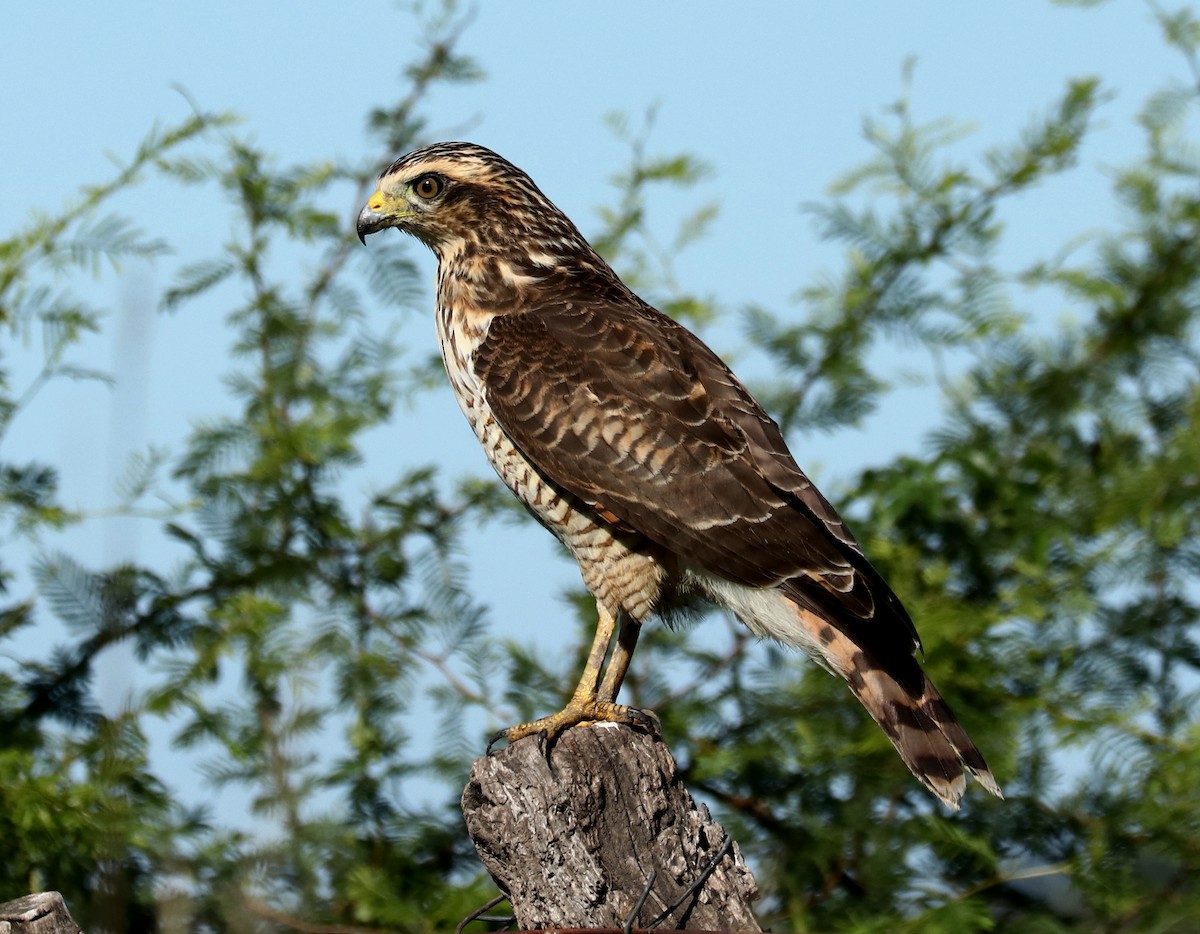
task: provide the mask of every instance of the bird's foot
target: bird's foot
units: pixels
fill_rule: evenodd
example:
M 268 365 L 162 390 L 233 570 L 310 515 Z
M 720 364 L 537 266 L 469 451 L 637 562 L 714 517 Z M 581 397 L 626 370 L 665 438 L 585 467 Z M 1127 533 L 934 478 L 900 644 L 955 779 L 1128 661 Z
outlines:
M 561 734 L 571 727 L 598 722 L 607 722 L 624 724 L 658 735 L 662 726 L 654 713 L 624 705 L 592 699 L 573 698 L 564 709 L 554 714 L 499 731 L 488 744 L 486 752 L 490 755 L 498 741 L 504 740 L 510 745 L 528 736 L 543 735 L 548 745 L 553 743 Z

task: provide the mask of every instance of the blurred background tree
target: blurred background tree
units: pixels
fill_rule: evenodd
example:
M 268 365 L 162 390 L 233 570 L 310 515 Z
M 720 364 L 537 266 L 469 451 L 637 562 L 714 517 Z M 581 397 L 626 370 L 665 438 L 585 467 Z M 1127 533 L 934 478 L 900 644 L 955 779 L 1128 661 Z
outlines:
M 1163 87 L 1141 110 L 1145 156 L 1113 174 L 1121 225 L 1017 270 L 1000 266 L 1004 206 L 1072 167 L 1109 90 L 1099 81 L 1072 82 L 1012 144 L 967 156 L 957 123 L 918 124 L 905 96 L 866 128 L 873 154 L 811 208 L 824 237 L 844 248 L 843 272 L 802 288 L 799 310 L 740 309 L 751 351 L 743 370 L 798 445 L 816 433 L 852 434 L 898 387 L 879 364 L 901 354 L 928 377 L 922 402 L 944 415 L 917 455 L 898 456 L 828 489 L 915 617 L 928 648 L 927 667 L 994 766 L 1009 800 L 970 795 L 961 814 L 947 815 L 909 777 L 885 739 L 838 682 L 722 621 L 647 634 L 627 687 L 630 702 L 655 709 L 690 787 L 710 801 L 755 864 L 764 893 L 762 920 L 776 929 L 824 931 L 1193 931 L 1200 922 L 1200 741 L 1197 694 L 1200 237 L 1200 23 L 1188 12 L 1157 11 L 1166 43 L 1195 80 Z M 225 308 L 237 411 L 212 413 L 181 450 L 136 457 L 122 485 L 123 512 L 150 517 L 184 557 L 165 565 L 93 567 L 38 546 L 42 530 L 103 519 L 61 505 L 52 462 L 0 461 L 0 514 L 6 539 L 0 612 L 0 825 L 8 848 L 0 872 L 5 897 L 58 888 L 87 931 L 445 930 L 492 895 L 459 824 L 456 798 L 494 716 L 521 720 L 559 707 L 581 658 L 543 658 L 526 643 L 496 638 L 464 566 L 460 543 L 483 523 L 527 521 L 490 479 L 451 485 L 416 455 L 368 495 L 355 486 L 368 440 L 438 377 L 430 353 L 412 364 L 365 311 L 427 304 L 405 238 L 357 246 L 349 223 L 382 162 L 426 140 L 423 103 L 439 83 L 481 80 L 480 68 L 457 47 L 466 20 L 440 14 L 422 19 L 424 55 L 410 66 L 396 103 L 368 115 L 380 149 L 353 166 L 329 162 L 281 167 L 226 115 L 202 113 L 148 137 L 110 183 L 84 189 L 72 207 L 17 229 L 0 242 L 0 317 L 11 340 L 36 329 L 44 335 L 44 368 L 25 386 L 0 362 L 0 438 L 49 379 L 103 377 L 68 364 L 70 349 L 102 320 L 72 289 L 95 265 L 166 248 L 108 210 L 111 197 L 153 173 L 225 198 L 233 232 L 217 255 L 191 259 L 161 299 L 168 310 L 202 298 Z M 643 126 L 613 118 L 630 156 L 593 239 L 647 297 L 713 335 L 728 297 L 692 295 L 676 279 L 671 260 L 705 231 L 717 208 L 703 204 L 666 239 L 646 208 L 657 185 L 691 185 L 705 170 L 691 154 L 653 155 L 652 116 Z M 128 646 L 153 685 L 114 712 L 96 699 L 96 666 L 113 646 Z M 225 825 L 219 796 L 233 790 L 248 797 L 258 829 Z M 162 734 L 203 766 L 184 777 L 151 748 Z M 67 640 L 52 647 L 30 633 L 51 613 L 66 625 Z M 577 622 L 581 654 L 592 624 L 582 597 Z M 437 742 L 420 742 L 418 725 L 434 720 Z M 304 261 L 281 258 L 281 244 L 303 246 Z

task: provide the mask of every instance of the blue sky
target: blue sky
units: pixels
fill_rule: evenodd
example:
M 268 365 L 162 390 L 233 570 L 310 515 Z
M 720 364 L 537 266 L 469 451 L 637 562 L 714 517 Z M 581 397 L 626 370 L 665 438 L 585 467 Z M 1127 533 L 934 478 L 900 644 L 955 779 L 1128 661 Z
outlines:
M 951 115 L 976 127 L 962 153 L 1007 140 L 1054 101 L 1070 78 L 1099 74 L 1113 93 L 1086 148 L 1080 170 L 1012 206 L 1002 266 L 1012 269 L 1111 219 L 1110 170 L 1135 158 L 1141 143 L 1131 119 L 1147 94 L 1184 68 L 1162 45 L 1148 4 L 1125 0 L 1087 11 L 1030 0 L 991 4 L 952 2 L 622 3 L 487 2 L 477 10 L 462 43 L 489 75 L 483 83 L 438 90 L 427 109 L 433 127 L 491 146 L 525 169 L 586 232 L 598 228 L 595 208 L 611 199 L 608 178 L 623 165 L 625 150 L 603 123 L 606 112 L 659 110 L 651 150 L 695 153 L 714 169 L 697 189 L 655 200 L 665 237 L 674 219 L 705 200 L 721 202 L 713 233 L 681 259 L 676 270 L 689 290 L 716 296 L 731 312 L 754 302 L 784 315 L 803 313 L 791 300 L 799 288 L 836 267 L 838 252 L 821 243 L 800 205 L 820 199 L 831 181 L 871 153 L 861 134 L 864 117 L 880 115 L 901 93 L 903 63 L 916 58 L 911 102 L 919 120 Z M 373 150 L 363 128 L 367 109 L 398 97 L 400 69 L 417 51 L 411 18 L 391 3 L 112 1 L 8 4 L 0 34 L 0 116 L 3 122 L 0 221 L 7 233 L 36 210 L 55 210 L 82 185 L 111 176 L 110 154 L 128 156 L 153 122 L 176 123 L 189 112 L 177 84 L 207 109 L 236 111 L 257 143 L 287 163 L 334 156 L 356 161 Z M 157 315 L 144 301 L 142 312 L 119 319 L 74 358 L 118 374 L 114 389 L 68 383 L 44 392 L 11 433 L 4 456 L 39 456 L 61 465 L 68 503 L 104 505 L 127 452 L 150 443 L 179 447 L 190 425 L 221 413 L 230 339 L 221 304 L 194 304 L 171 316 Z M 225 206 L 154 182 L 116 205 L 148 233 L 171 240 L 178 252 L 149 268 L 136 265 L 89 286 L 95 303 L 120 308 L 168 284 L 176 263 L 214 254 L 229 231 Z M 579 579 L 541 531 L 489 530 L 492 544 L 518 534 L 513 546 L 479 553 L 479 583 L 495 593 L 496 620 L 551 619 L 565 612 L 556 595 Z M 406 462 L 437 461 L 453 476 L 486 473 L 485 463 L 447 391 L 397 416 L 393 437 L 374 438 L 370 452 L 384 481 Z M 854 470 L 902 450 L 914 450 L 934 416 L 920 392 L 875 419 L 855 438 L 808 437 L 796 456 L 831 491 Z M 96 563 L 123 554 L 154 565 L 156 540 L 146 529 L 108 520 L 73 532 L 67 547 Z M 432 320 L 406 322 L 404 339 L 422 353 L 434 349 Z M 509 584 L 545 562 L 554 571 L 537 575 L 539 593 Z M 528 634 L 549 651 L 562 641 L 552 623 Z M 399 441 L 416 424 L 425 441 L 416 459 Z M 417 252 L 431 292 L 434 262 Z M 1037 312 L 1054 318 L 1065 310 L 1049 306 Z

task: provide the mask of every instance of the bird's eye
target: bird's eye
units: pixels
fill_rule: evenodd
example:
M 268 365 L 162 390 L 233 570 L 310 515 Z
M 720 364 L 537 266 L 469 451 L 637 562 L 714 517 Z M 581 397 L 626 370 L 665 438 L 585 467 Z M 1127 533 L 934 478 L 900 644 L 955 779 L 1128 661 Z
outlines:
M 415 181 L 413 188 L 417 196 L 425 200 L 431 200 L 439 195 L 443 190 L 445 186 L 443 179 L 435 175 L 425 175 Z

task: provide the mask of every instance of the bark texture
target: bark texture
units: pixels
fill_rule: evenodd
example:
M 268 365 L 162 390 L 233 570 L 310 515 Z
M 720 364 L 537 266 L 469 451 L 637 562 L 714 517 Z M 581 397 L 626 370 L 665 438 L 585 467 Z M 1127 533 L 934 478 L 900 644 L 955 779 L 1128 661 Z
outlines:
M 629 728 L 607 723 L 569 729 L 548 749 L 541 737 L 531 737 L 475 762 L 462 801 L 467 827 L 484 864 L 510 900 L 520 927 L 622 927 L 633 914 L 634 927 L 657 925 L 667 930 L 760 931 L 750 907 L 758 888 L 739 851 L 703 805 L 699 807 L 678 778 L 676 765 L 663 741 Z
M 80 929 L 71 916 L 59 892 L 40 892 L 0 904 L 0 934 L 80 934 Z

